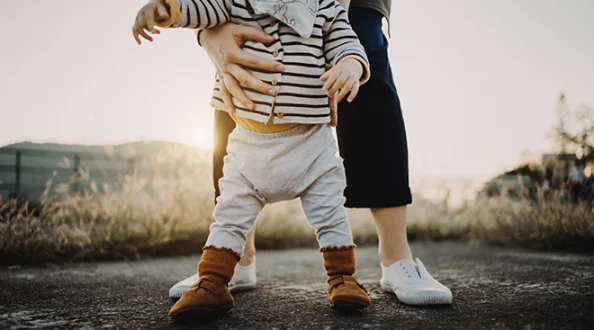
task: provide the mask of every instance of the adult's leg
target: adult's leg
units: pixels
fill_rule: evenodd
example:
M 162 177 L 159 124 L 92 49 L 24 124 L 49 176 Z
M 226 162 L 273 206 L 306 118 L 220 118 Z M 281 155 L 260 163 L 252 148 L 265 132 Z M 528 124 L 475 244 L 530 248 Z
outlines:
M 213 182 L 215 190 L 215 203 L 220 194 L 219 180 L 223 177 L 224 158 L 227 154 L 228 137 L 237 125 L 227 112 L 223 111 L 214 111 L 214 126 L 213 149 L 213 157 L 212 161 L 213 169 Z
M 361 8 L 351 8 L 349 13 L 351 24 L 365 48 L 370 62 L 371 72 L 371 79 L 360 89 L 358 97 L 351 103 L 344 102 L 340 104 L 338 114 L 338 133 L 341 156 L 343 157 L 347 176 L 347 186 L 345 193 L 347 207 L 370 208 L 375 221 L 379 242 L 378 250 L 382 268 L 382 278 L 379 283 L 385 291 L 394 292 L 402 302 L 415 305 L 440 304 L 452 303 L 452 295 L 449 289 L 433 279 L 420 260 L 413 261 L 406 233 L 406 206 L 412 202 L 408 173 L 408 155 L 406 133 L 399 99 L 394 83 L 387 52 L 388 44 L 381 30 L 382 15 L 373 9 Z
M 337 131 L 339 140 L 340 152 L 343 158 L 347 176 L 347 187 L 345 191 L 346 207 L 371 208 L 375 222 L 379 241 L 379 256 L 383 265 L 390 265 L 400 259 L 413 259 L 406 237 L 406 206 L 413 201 L 409 186 L 408 169 L 408 154 L 406 134 L 399 98 L 394 84 L 387 51 L 388 43 L 382 32 L 382 15 L 373 9 L 352 7 L 349 13 L 352 27 L 359 37 L 369 58 L 371 69 L 371 79 L 361 87 L 358 96 L 352 103 L 341 102 L 338 113 L 339 118 Z
M 387 267 L 399 260 L 406 259 L 412 260 L 412 253 L 407 238 L 406 224 L 407 206 L 399 206 L 401 207 L 377 208 L 371 209 L 375 224 L 378 236 L 378 253 L 382 265 Z

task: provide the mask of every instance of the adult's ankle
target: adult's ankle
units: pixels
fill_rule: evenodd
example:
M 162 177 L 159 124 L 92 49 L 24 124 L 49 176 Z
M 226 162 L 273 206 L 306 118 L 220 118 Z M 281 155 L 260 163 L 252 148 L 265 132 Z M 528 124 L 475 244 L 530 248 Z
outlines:
M 382 253 L 380 250 L 379 257 L 382 266 L 387 267 L 388 267 L 400 260 L 413 260 L 412 251 L 411 253 L 410 247 L 409 249 L 405 249 L 402 251 L 392 251 L 388 253 Z
M 250 265 L 254 262 L 255 258 L 255 252 L 256 254 L 255 248 L 247 248 L 247 246 L 239 262 L 239 265 L 244 267 Z

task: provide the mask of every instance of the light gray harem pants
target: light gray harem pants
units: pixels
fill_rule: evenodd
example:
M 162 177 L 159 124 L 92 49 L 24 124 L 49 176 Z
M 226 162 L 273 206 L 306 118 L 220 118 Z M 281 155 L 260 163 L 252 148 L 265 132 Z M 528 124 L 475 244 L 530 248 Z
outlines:
M 223 169 L 224 177 L 219 181 L 221 193 L 214 211 L 215 222 L 211 226 L 206 246 L 226 247 L 242 255 L 246 240 L 246 236 L 253 226 L 259 213 L 267 203 L 272 203 L 300 198 L 304 212 L 310 224 L 315 230 L 320 247 L 332 247 L 349 246 L 353 244 L 353 240 L 344 203 L 343 193 L 346 186 L 346 179 L 342 161 L 337 155 L 337 147 L 329 126 L 325 124 L 315 125 L 303 124 L 284 132 L 268 134 L 251 132 L 238 126 L 230 135 Z

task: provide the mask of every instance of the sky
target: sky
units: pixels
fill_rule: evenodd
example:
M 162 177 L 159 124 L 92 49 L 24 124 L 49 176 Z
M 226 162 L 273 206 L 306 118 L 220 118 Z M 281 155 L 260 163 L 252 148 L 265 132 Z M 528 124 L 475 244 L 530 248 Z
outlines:
M 517 164 L 522 150 L 549 151 L 554 147 L 547 134 L 554 122 L 557 101 L 561 92 L 566 93 L 571 109 L 583 104 L 594 105 L 594 0 L 395 0 L 392 4 L 390 58 L 397 87 L 401 98 L 408 135 L 411 177 L 453 177 L 485 179 Z M 208 105 L 215 72 L 207 55 L 196 43 L 193 32 L 188 30 L 167 31 L 156 37 L 155 43 L 135 44 L 131 32 L 132 23 L 144 0 L 104 0 L 100 1 L 52 0 L 4 1 L 0 16 L 0 145 L 23 141 L 83 144 L 113 144 L 143 140 L 162 140 L 182 142 L 208 148 L 212 142 L 213 111 Z

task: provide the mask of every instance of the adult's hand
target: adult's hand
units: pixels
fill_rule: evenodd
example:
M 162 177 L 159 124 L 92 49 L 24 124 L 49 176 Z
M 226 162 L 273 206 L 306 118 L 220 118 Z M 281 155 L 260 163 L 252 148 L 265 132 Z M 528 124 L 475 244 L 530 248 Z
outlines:
M 207 52 L 215 66 L 220 79 L 222 79 L 221 92 L 224 101 L 231 111 L 235 111 L 232 96 L 246 107 L 253 110 L 255 106 L 251 99 L 246 95 L 241 86 L 253 89 L 265 94 L 276 95 L 277 91 L 274 87 L 254 77 L 246 68 L 263 71 L 274 72 L 284 72 L 284 65 L 275 61 L 263 59 L 255 55 L 244 52 L 241 48 L 246 41 L 254 41 L 266 44 L 274 41 L 273 37 L 266 34 L 262 29 L 228 23 L 217 27 L 204 30 L 200 34 L 200 42 Z

